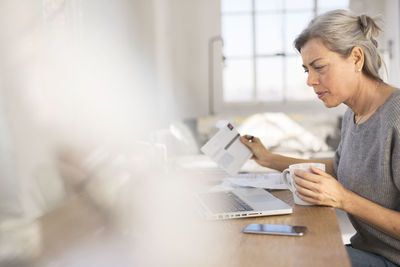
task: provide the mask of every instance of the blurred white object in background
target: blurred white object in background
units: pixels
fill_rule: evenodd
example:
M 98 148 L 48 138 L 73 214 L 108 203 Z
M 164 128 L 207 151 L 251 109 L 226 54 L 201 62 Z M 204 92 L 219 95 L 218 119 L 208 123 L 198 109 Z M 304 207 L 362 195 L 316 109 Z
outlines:
M 40 232 L 34 225 L 48 213 L 63 207 L 71 198 L 68 185 L 75 189 L 87 179 L 89 174 L 84 165 L 85 158 L 93 151 L 103 147 L 112 147 L 116 149 L 106 154 L 106 164 L 93 164 L 91 171 L 98 177 L 91 191 L 99 204 L 118 213 L 118 206 L 129 205 L 130 197 L 135 195 L 130 189 L 138 190 L 137 194 L 146 195 L 149 187 L 129 187 L 124 185 L 132 185 L 132 176 L 144 180 L 156 172 L 161 171 L 165 155 L 160 156 L 159 149 L 154 146 L 149 150 L 133 150 L 133 160 L 124 149 L 146 138 L 151 130 L 166 123 L 159 120 L 158 102 L 155 77 L 153 8 L 146 0 L 85 1 L 42 0 L 0 1 L 0 111 L 4 111 L 4 116 L 0 116 L 1 137 L 0 160 L 8 168 L 1 168 L 0 187 L 0 222 L 3 226 L 0 231 L 0 264 L 26 257 L 27 262 L 41 248 L 39 239 L 32 238 L 48 231 L 67 235 L 75 226 L 67 223 L 54 225 Z M 77 154 L 70 157 L 75 159 L 64 164 L 68 172 L 63 173 L 58 161 L 61 151 L 76 150 Z M 89 220 L 84 214 L 73 222 Z M 163 118 L 168 118 L 169 110 L 164 110 Z M 62 244 L 65 239 L 61 238 L 56 244 Z M 31 238 L 32 244 L 25 241 Z M 75 197 L 81 193 L 76 190 Z
M 260 138 L 265 146 L 272 151 L 277 152 L 297 152 L 299 153 L 329 151 L 328 145 L 322 140 L 314 135 L 308 130 L 304 128 L 294 121 L 288 116 L 283 113 L 264 113 L 262 114 L 256 114 L 249 117 L 240 125 L 238 126 L 240 134 L 248 134 L 256 136 Z
M 166 153 L 168 160 L 178 156 L 190 155 L 194 155 L 199 153 L 199 149 L 196 141 L 193 135 L 188 126 L 181 122 L 173 122 L 169 124 L 168 128 L 162 128 L 151 132 L 149 140 L 152 143 L 161 145 L 165 147 Z
M 17 266 L 25 264 L 40 254 L 41 248 L 41 236 L 40 225 L 38 222 L 27 219 L 7 219 L 9 220 L 0 221 L 0 266 L 6 266 L 1 264 L 17 264 L 11 266 Z

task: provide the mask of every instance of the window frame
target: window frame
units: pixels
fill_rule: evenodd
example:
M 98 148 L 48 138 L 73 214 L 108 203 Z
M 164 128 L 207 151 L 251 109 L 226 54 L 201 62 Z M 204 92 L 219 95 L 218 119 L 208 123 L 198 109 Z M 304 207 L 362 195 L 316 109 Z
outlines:
M 284 112 L 293 113 L 301 111 L 305 113 L 322 112 L 327 111 L 323 104 L 316 98 L 313 100 L 299 100 L 287 99 L 287 94 L 285 97 L 285 93 L 288 89 L 287 82 L 287 63 L 283 62 L 283 100 L 279 101 L 263 101 L 257 100 L 257 59 L 265 57 L 270 57 L 281 58 L 284 62 L 284 58 L 287 58 L 301 56 L 293 51 L 293 53 L 285 53 L 285 52 L 274 54 L 261 54 L 257 55 L 256 46 L 256 25 L 255 23 L 257 14 L 262 13 L 255 10 L 255 0 L 250 0 L 252 7 L 251 12 L 246 12 L 251 16 L 252 24 L 252 32 L 251 32 L 253 40 L 252 55 L 245 58 L 252 60 L 253 67 L 252 72 L 253 79 L 252 100 L 240 102 L 224 102 L 223 73 L 224 61 L 215 59 L 226 59 L 222 52 L 223 48 L 223 44 L 217 44 L 212 48 L 215 49 L 215 57 L 213 60 L 215 72 L 215 78 L 212 82 L 215 89 L 214 96 L 214 109 L 216 113 L 223 114 L 249 114 L 261 112 Z M 283 9 L 279 12 L 283 18 L 287 12 L 304 12 L 306 9 L 292 10 Z M 314 17 L 319 14 L 318 4 L 318 0 L 314 0 L 314 6 L 312 10 L 313 16 Z M 340 114 L 344 111 L 344 108 L 339 108 L 333 113 Z M 220 13 L 221 19 L 221 27 L 224 14 L 223 15 L 222 9 Z M 283 42 L 282 51 L 285 51 L 285 42 Z M 243 12 L 238 12 L 238 14 L 243 14 Z M 282 37 L 284 41 L 284 33 Z M 309 90 L 313 90 L 310 86 Z

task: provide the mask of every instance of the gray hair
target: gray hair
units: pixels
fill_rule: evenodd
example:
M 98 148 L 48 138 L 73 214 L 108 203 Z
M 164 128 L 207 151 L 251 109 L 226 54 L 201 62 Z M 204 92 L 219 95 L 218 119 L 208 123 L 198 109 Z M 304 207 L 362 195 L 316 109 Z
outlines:
M 296 39 L 294 43 L 295 48 L 300 52 L 302 47 L 310 40 L 314 38 L 320 38 L 329 50 L 337 53 L 346 58 L 351 54 L 352 50 L 355 46 L 361 47 L 364 53 L 364 64 L 362 69 L 364 73 L 372 79 L 382 81 L 379 71 L 383 63 L 383 61 L 377 49 L 378 45 L 376 38 L 381 30 L 377 25 L 376 20 L 366 15 L 357 16 L 350 12 L 345 10 L 334 10 L 315 17 Z

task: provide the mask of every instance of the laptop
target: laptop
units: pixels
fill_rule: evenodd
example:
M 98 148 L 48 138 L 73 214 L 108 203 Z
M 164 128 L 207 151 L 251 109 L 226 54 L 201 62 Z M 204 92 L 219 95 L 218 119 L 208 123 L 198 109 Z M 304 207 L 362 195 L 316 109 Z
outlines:
M 231 219 L 236 218 L 253 217 L 273 215 L 289 214 L 293 213 L 292 207 L 274 196 L 267 191 L 261 188 L 238 188 L 230 191 L 208 192 L 197 194 L 203 214 L 206 219 L 212 220 Z

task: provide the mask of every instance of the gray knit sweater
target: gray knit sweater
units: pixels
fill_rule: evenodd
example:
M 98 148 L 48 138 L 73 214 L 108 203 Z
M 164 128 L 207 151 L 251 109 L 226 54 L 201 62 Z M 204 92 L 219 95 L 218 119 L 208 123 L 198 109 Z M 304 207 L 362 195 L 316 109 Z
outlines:
M 361 196 L 389 209 L 400 212 L 400 91 L 396 90 L 377 110 L 366 122 L 358 125 L 354 123 L 354 114 L 349 108 L 345 113 L 342 124 L 341 141 L 335 155 L 334 168 L 336 176 L 341 184 L 346 188 Z M 381 255 L 395 263 L 400 265 L 400 240 L 390 236 L 365 223 L 356 217 L 348 214 L 349 218 L 357 232 L 351 239 L 351 244 L 355 248 Z

